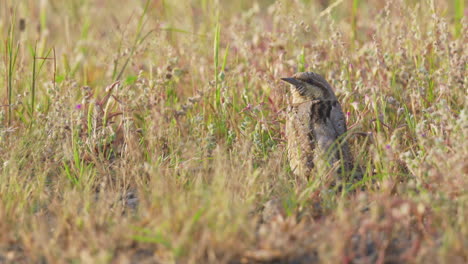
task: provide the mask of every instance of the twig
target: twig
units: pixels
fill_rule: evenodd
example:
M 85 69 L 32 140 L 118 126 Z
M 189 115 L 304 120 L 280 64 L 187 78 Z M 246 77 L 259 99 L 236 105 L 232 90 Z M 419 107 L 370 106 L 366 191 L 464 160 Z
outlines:
M 319 14 L 319 18 L 327 14 L 329 14 L 332 10 L 333 9 L 337 6 L 343 2 L 343 0 L 338 0 L 334 2 L 334 3 L 329 6 Z

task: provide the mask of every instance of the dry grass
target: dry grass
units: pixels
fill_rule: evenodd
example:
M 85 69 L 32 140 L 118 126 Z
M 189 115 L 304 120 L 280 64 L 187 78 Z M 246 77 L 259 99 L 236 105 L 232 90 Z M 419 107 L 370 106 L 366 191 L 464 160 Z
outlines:
M 468 263 L 467 98 L 467 18 L 463 0 L 335 1 L 248 1 L 202 1 L 7 0 L 0 3 L 1 48 L 0 80 L 4 85 L 0 114 L 0 263 L 403 263 Z M 331 188 L 324 175 L 318 175 L 305 186 L 298 184 L 287 165 L 284 137 L 284 111 L 287 86 L 278 79 L 304 69 L 319 72 L 333 85 L 348 117 L 353 155 L 367 173 L 361 182 L 341 192 Z M 276 198 L 283 206 L 283 216 L 261 225 L 258 212 L 264 202 Z

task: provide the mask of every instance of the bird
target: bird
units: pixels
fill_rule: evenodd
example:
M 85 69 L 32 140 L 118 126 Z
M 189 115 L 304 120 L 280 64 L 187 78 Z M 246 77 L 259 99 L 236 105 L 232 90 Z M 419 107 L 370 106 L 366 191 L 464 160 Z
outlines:
M 336 172 L 340 175 L 353 170 L 353 159 L 348 144 L 345 139 L 347 129 L 345 116 L 335 94 L 332 89 L 331 85 L 319 74 L 312 72 L 299 72 L 290 77 L 280 79 L 292 85 L 290 86 L 291 95 L 288 103 L 285 133 L 287 141 L 287 151 L 289 162 L 291 169 L 296 176 L 303 177 L 310 179 L 312 171 L 315 167 L 325 165 L 330 167 L 337 166 Z

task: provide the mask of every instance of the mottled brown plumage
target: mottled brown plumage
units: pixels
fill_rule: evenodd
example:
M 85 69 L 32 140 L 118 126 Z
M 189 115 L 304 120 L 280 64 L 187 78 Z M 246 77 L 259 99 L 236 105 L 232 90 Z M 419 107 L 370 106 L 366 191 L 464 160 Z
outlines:
M 288 143 L 288 156 L 291 168 L 296 175 L 309 178 L 312 169 L 319 164 L 327 164 L 332 166 L 341 161 L 338 165 L 338 171 L 341 172 L 343 167 L 347 171 L 351 171 L 353 166 L 353 160 L 348 145 L 345 141 L 346 125 L 345 118 L 340 105 L 329 83 L 321 75 L 311 72 L 296 73 L 292 78 L 283 78 L 281 79 L 291 84 L 291 98 L 288 109 L 288 117 L 286 123 L 286 135 Z

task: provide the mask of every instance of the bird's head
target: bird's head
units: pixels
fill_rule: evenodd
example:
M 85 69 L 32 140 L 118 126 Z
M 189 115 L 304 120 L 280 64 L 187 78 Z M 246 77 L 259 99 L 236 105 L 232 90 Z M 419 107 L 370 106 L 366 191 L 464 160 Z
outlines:
M 293 85 L 291 90 L 293 95 L 293 99 L 297 102 L 307 100 L 336 100 L 336 97 L 331 88 L 328 82 L 320 75 L 316 73 L 312 72 L 299 72 L 288 78 L 280 78 L 284 81 L 289 83 Z

